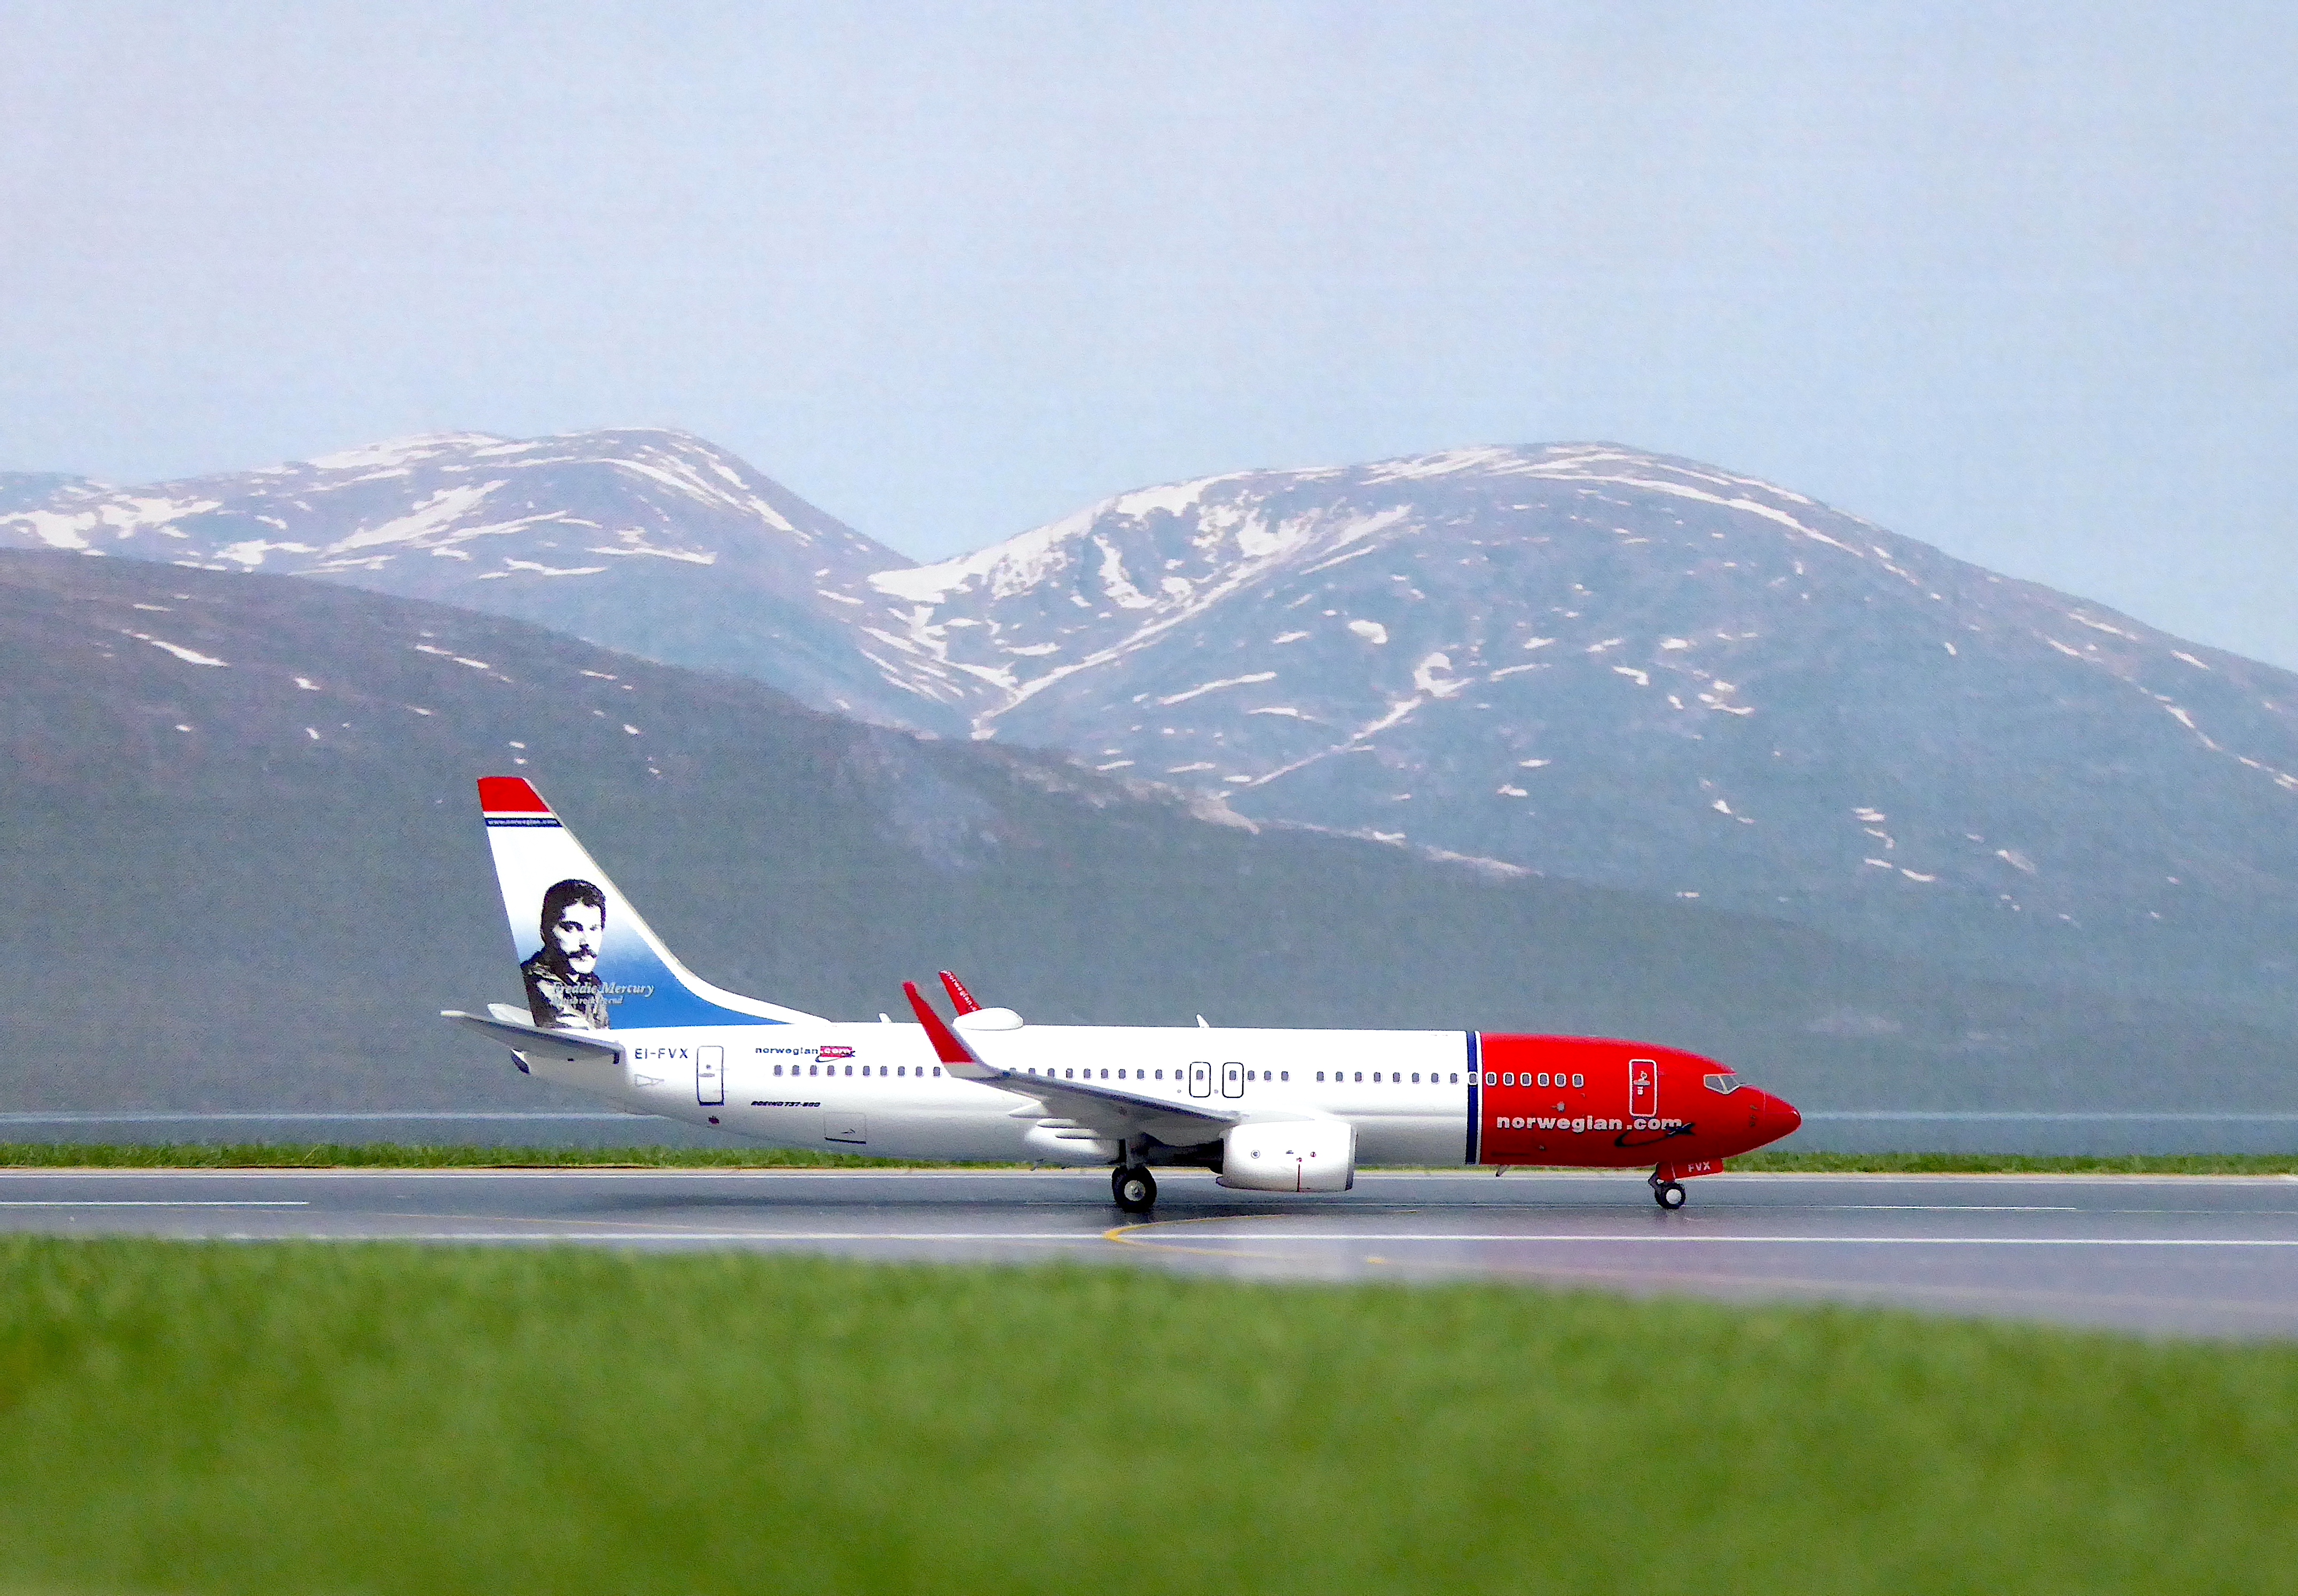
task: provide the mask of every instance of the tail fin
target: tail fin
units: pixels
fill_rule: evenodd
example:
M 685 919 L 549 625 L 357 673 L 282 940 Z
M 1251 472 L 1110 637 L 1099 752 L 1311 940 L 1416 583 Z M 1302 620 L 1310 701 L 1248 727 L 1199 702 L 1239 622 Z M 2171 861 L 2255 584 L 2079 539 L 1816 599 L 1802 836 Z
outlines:
M 481 807 L 534 1024 L 544 1027 L 623 1030 L 670 1026 L 807 1021 L 819 1017 L 726 992 L 695 977 L 680 963 L 523 777 L 484 777 L 478 781 Z

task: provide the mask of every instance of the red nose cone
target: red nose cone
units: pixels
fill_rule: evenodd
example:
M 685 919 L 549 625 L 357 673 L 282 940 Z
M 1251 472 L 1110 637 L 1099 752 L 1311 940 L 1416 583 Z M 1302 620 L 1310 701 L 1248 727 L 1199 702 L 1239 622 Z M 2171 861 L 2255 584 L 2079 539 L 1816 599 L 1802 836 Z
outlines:
M 1791 1134 L 1801 1127 L 1802 1121 L 1800 1112 L 1790 1103 L 1773 1095 L 1766 1094 L 1768 1106 L 1765 1118 L 1765 1128 L 1770 1134 L 1770 1139 L 1775 1140 Z

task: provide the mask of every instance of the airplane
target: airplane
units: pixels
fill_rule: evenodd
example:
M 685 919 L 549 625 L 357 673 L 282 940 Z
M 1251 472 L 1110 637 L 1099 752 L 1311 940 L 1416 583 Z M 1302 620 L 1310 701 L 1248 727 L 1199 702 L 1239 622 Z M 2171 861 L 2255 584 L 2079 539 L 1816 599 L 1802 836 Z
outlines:
M 1685 1179 L 1722 1171 L 1725 1160 L 1774 1142 L 1800 1126 L 1798 1111 L 1715 1061 L 1679 1049 L 1625 1040 L 1459 1030 L 1238 1029 L 1029 1025 L 1011 1009 L 980 1005 L 954 972 L 939 975 L 955 1017 L 947 1021 L 911 981 L 903 989 L 916 1023 L 839 1021 L 727 991 L 694 976 L 674 957 L 525 778 L 479 779 L 482 814 L 528 997 L 527 1010 L 493 1003 L 484 1016 L 449 1009 L 442 1017 L 508 1047 L 519 1070 L 648 1113 L 777 1145 L 908 1158 L 1110 1167 L 1116 1207 L 1137 1216 L 1156 1205 L 1155 1168 L 1210 1168 L 1221 1186 L 1260 1192 L 1335 1193 L 1352 1189 L 1361 1166 L 1644 1168 L 1662 1209 L 1682 1207 Z

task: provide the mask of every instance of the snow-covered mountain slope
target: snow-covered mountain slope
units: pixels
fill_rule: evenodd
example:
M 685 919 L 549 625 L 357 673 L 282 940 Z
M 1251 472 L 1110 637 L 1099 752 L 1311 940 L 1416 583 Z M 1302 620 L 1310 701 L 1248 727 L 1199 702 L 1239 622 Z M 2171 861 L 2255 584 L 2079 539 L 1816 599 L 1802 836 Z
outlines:
M 2100 607 L 1988 572 L 1777 487 L 1693 463 L 1607 445 L 1466 451 L 1353 467 L 1238 474 L 1124 494 L 973 556 L 872 578 L 902 614 L 908 657 L 980 683 L 974 734 L 1068 748 L 1098 766 L 1227 793 L 1236 810 L 1487 856 L 1579 880 L 1700 897 L 1911 947 L 2043 962 L 2065 972 L 2274 988 L 2298 965 L 2298 676 L 2172 638 Z
M 664 662 L 751 675 L 816 706 L 896 726 L 1059 748 L 1095 767 L 1218 794 L 1235 811 L 1502 861 L 1558 877 L 1758 912 L 1934 958 L 2298 1010 L 2298 676 L 2168 636 L 2099 606 L 1987 572 L 1781 488 L 1713 467 L 1608 444 L 1470 450 L 1352 467 L 1242 473 L 1124 493 L 976 554 L 919 567 L 855 533 L 707 442 L 677 433 L 632 431 L 513 442 L 476 434 L 426 438 L 235 475 L 120 491 L 75 478 L 0 477 L 0 542 L 315 577 L 522 618 Z
M 108 492 L 104 485 L 88 478 L 68 474 L 42 472 L 0 472 L 0 516 L 20 510 L 54 509 Z
M 516 441 L 477 433 L 425 436 L 258 470 L 118 491 L 73 478 L 0 478 L 0 542 L 160 559 L 191 566 L 308 575 L 533 620 L 598 642 L 685 666 L 723 668 L 767 679 L 814 704 L 895 720 L 881 677 L 853 647 L 851 589 L 902 558 L 848 528 L 724 451 L 683 433 L 631 429 Z

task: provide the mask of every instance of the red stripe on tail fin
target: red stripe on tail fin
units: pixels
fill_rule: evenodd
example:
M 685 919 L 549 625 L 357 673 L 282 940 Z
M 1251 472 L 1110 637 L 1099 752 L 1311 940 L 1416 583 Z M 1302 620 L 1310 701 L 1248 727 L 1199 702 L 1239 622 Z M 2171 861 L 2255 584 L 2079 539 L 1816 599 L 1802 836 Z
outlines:
M 906 981 L 902 985 L 905 994 L 935 1047 L 938 1058 L 946 1065 L 979 1064 L 979 1061 L 968 1047 L 950 1029 L 922 996 L 914 982 Z
M 952 1000 L 956 1013 L 961 1015 L 978 1012 L 981 1006 L 957 976 L 947 971 L 938 972 L 940 980 Z
M 550 814 L 549 807 L 525 778 L 492 776 L 478 778 L 477 786 L 483 812 L 488 814 Z

